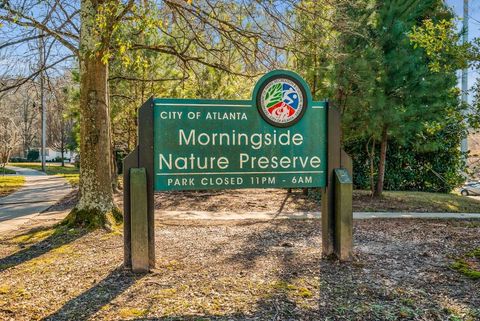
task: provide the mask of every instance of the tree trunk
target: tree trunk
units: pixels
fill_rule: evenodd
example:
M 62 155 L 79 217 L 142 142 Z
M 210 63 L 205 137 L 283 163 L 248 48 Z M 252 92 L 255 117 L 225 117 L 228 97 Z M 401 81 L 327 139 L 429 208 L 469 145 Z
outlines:
M 370 172 L 370 185 L 371 195 L 373 196 L 375 193 L 374 168 L 375 147 L 375 138 L 372 137 L 372 146 L 370 151 L 369 148 L 370 141 L 368 141 L 366 145 L 367 153 L 369 158 Z
M 385 171 L 386 160 L 387 148 L 388 138 L 387 129 L 385 126 L 382 131 L 382 135 L 380 149 L 380 156 L 378 174 L 376 190 L 374 196 L 377 197 L 381 197 L 383 192 L 384 181 Z
M 80 177 L 79 188 L 80 198 L 78 204 L 66 220 L 68 225 L 78 225 L 92 227 L 108 227 L 115 222 L 111 219 L 119 220 L 118 213 L 113 201 L 112 178 L 111 128 L 108 93 L 108 64 L 102 61 L 104 52 L 95 49 L 95 44 L 102 41 L 99 36 L 95 37 L 95 17 L 98 12 L 99 1 L 91 0 L 83 0 L 81 7 L 80 68 Z

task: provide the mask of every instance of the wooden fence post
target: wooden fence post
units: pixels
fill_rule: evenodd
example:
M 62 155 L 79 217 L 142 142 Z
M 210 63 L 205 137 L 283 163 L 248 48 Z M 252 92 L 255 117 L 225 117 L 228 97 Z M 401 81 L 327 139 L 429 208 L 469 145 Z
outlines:
M 145 176 L 146 182 L 145 188 L 142 192 L 146 198 L 147 214 L 147 230 L 144 234 L 146 235 L 148 243 L 147 247 L 149 267 L 152 270 L 155 266 L 154 204 L 154 198 L 153 149 L 154 132 L 153 129 L 153 98 L 149 98 L 139 109 L 138 114 L 138 145 L 123 161 L 124 192 L 124 266 L 129 269 L 132 268 L 132 234 L 137 232 L 132 226 L 132 221 L 131 178 L 131 169 L 138 168 L 143 168 Z
M 347 169 L 343 168 L 335 169 L 335 254 L 338 259 L 342 261 L 347 261 L 351 259 L 352 253 L 352 229 L 353 223 L 352 200 L 352 180 Z
M 130 169 L 138 167 L 138 146 L 133 151 L 126 156 L 123 162 L 123 199 L 124 231 L 124 266 L 130 269 L 132 265 L 131 264 L 131 218 L 130 195 Z
M 149 271 L 149 255 L 148 232 L 148 216 L 147 185 L 146 172 L 144 168 L 130 168 L 130 204 L 131 216 L 130 220 L 131 224 L 131 257 L 132 271 L 136 273 L 144 273 Z
M 327 124 L 328 128 L 327 137 L 328 144 L 327 151 L 327 160 L 328 164 L 327 173 L 327 186 L 322 189 L 322 254 L 325 256 L 330 256 L 334 254 L 335 232 L 335 181 L 334 170 L 341 167 L 341 132 L 340 113 L 334 106 L 327 102 Z
M 149 98 L 138 110 L 138 152 L 138 167 L 145 169 L 147 185 L 145 193 L 147 197 L 148 239 L 149 265 L 151 269 L 155 268 L 155 258 L 154 209 L 154 128 L 154 107 L 153 98 Z

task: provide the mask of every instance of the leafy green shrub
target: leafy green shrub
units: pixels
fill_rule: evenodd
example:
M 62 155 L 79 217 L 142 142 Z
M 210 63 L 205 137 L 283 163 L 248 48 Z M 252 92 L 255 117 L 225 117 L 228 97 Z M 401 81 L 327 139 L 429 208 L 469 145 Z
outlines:
M 74 159 L 74 165 L 78 170 L 80 167 L 80 156 L 81 155 L 77 154 Z
M 460 135 L 452 135 L 450 131 L 444 130 L 434 135 L 427 135 L 413 143 L 402 145 L 389 140 L 386 164 L 385 185 L 385 190 L 398 190 L 440 192 L 446 193 L 451 191 L 465 180 L 461 173 L 465 168 L 464 159 L 459 149 Z M 357 140 L 346 145 L 345 150 L 352 156 L 354 168 L 353 175 L 355 187 L 361 189 L 370 189 L 370 162 L 366 147 L 367 140 Z M 376 169 L 378 164 L 380 151 L 377 143 L 374 160 Z
M 20 157 L 14 157 L 10 158 L 9 162 L 14 163 L 18 163 L 27 162 L 27 159 Z
M 27 159 L 29 162 L 36 161 L 39 159 L 40 155 L 39 151 L 35 149 L 31 149 L 33 150 L 29 150 L 27 154 Z

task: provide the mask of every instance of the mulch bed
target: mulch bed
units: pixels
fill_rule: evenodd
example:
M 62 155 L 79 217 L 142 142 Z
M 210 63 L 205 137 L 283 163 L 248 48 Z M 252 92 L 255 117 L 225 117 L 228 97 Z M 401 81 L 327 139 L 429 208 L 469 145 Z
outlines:
M 269 222 L 247 221 L 157 221 L 156 234 L 157 269 L 148 275 L 134 275 L 123 269 L 123 241 L 119 231 L 114 232 L 55 229 L 39 226 L 35 233 L 25 231 L 0 238 L 0 320 L 289 320 L 480 320 L 480 281 L 470 279 L 450 268 L 455 258 L 480 246 L 480 221 L 400 220 L 355 220 L 355 258 L 350 264 L 321 259 L 321 226 L 318 220 L 278 220 Z
M 292 193 L 288 193 L 286 189 L 240 189 L 238 190 L 221 190 L 160 192 L 155 194 L 155 208 L 158 210 L 164 210 L 187 211 L 191 210 L 223 212 L 231 211 L 236 212 L 255 212 L 259 211 L 278 212 L 305 211 L 321 211 L 321 202 L 311 194 L 310 196 L 304 195 L 301 189 L 295 189 Z
M 301 189 L 295 189 L 290 193 L 285 189 L 241 189 L 235 190 L 184 191 L 161 192 L 155 193 L 155 209 L 161 211 L 193 211 L 234 212 L 238 213 L 263 211 L 279 213 L 303 211 L 321 211 L 321 193 L 319 189 L 310 189 L 306 195 Z M 480 212 L 480 202 L 466 197 L 444 194 L 405 192 L 386 192 L 383 198 L 371 198 L 369 191 L 355 190 L 353 194 L 353 211 L 358 212 L 380 211 L 393 212 Z

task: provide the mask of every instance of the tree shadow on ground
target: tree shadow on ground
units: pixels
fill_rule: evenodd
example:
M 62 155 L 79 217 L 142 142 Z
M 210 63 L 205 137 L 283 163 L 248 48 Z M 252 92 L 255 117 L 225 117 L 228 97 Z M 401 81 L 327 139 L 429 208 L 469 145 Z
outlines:
M 318 199 L 304 194 L 301 189 L 295 189 L 289 194 L 286 189 L 257 190 L 253 189 L 244 189 L 242 190 L 219 190 L 197 191 L 178 191 L 160 192 L 155 194 L 156 210 L 176 210 L 229 211 L 242 211 L 246 210 L 257 211 L 276 211 L 279 207 L 283 213 L 283 207 L 292 207 L 296 210 L 303 211 L 320 210 Z M 265 202 L 266 198 L 270 201 Z
M 151 321 L 155 320 L 168 321 L 193 320 L 197 321 L 216 320 L 228 321 L 269 320 L 283 321 L 292 320 L 372 320 L 402 319 L 401 313 L 410 313 L 408 309 L 424 314 L 428 309 L 441 309 L 442 305 L 437 302 L 429 303 L 417 303 L 420 294 L 422 300 L 431 299 L 430 295 L 424 292 L 413 292 L 412 297 L 405 297 L 405 293 L 395 295 L 383 281 L 393 280 L 391 275 L 386 274 L 381 277 L 374 271 L 374 265 L 391 262 L 390 257 L 396 252 L 386 247 L 389 242 L 389 238 L 369 232 L 356 242 L 364 245 L 371 242 L 370 235 L 375 235 L 377 244 L 384 246 L 384 252 L 361 252 L 362 260 L 361 265 L 351 264 L 340 264 L 334 261 L 322 260 L 318 251 L 306 260 L 299 262 L 297 254 L 303 251 L 302 244 L 314 242 L 315 246 L 321 247 L 321 235 L 320 222 L 308 225 L 301 222 L 289 222 L 277 221 L 268 224 L 261 230 L 245 236 L 238 251 L 225 257 L 225 263 L 243 266 L 246 270 L 253 269 L 256 263 L 266 257 L 275 258 L 279 267 L 270 273 L 275 282 L 279 282 L 279 288 L 255 299 L 247 312 L 231 312 L 224 314 L 212 312 L 202 313 L 199 309 L 189 312 L 186 308 L 169 316 L 148 317 L 148 307 L 143 317 L 137 315 L 124 317 L 129 319 Z M 120 266 L 111 272 L 108 276 L 93 287 L 67 302 L 57 311 L 42 320 L 75 320 L 84 321 L 89 319 L 141 279 L 145 275 L 135 275 L 125 270 Z M 320 283 L 313 287 L 319 296 L 315 296 L 313 304 L 306 306 L 292 297 L 288 291 L 288 285 L 294 283 L 298 277 L 319 277 Z M 141 287 L 134 287 L 121 302 L 146 304 L 152 306 L 162 303 L 151 297 L 137 297 Z M 118 304 L 111 304 L 116 307 L 109 312 L 106 318 L 119 319 Z M 447 319 L 446 311 L 439 310 L 438 318 L 428 317 L 423 319 Z M 404 290 L 414 286 L 413 284 L 400 284 Z M 168 288 L 179 284 L 183 280 L 175 279 L 175 285 L 168 284 Z M 421 291 L 426 287 L 423 281 L 420 285 Z M 212 255 L 212 251 L 206 251 L 205 255 Z M 450 296 L 451 292 L 444 292 L 445 296 Z M 381 256 L 373 261 L 373 256 Z M 405 246 L 397 245 L 398 250 Z M 322 305 L 325 301 L 330 305 Z M 406 256 L 412 251 L 407 251 Z
M 142 278 L 145 274 L 135 274 L 128 271 L 121 265 L 115 269 L 105 278 L 93 287 L 84 292 L 66 303 L 56 312 L 42 319 L 42 321 L 54 321 L 69 320 L 82 321 L 89 320 L 91 317 L 114 299 L 125 291 L 137 281 Z
M 22 249 L 10 255 L 0 259 L 0 272 L 12 267 L 16 266 L 38 257 L 52 250 L 72 242 L 88 233 L 88 229 L 69 229 L 64 226 L 59 225 L 52 227 L 47 227 L 35 228 L 18 235 L 3 240 L 0 242 L 16 242 Z M 48 237 L 41 237 L 42 233 L 47 233 Z M 37 242 L 33 242 L 37 236 L 41 240 Z
M 319 263 L 320 258 L 312 260 L 300 267 L 296 261 L 296 242 L 303 241 L 311 237 L 318 236 L 318 231 L 313 229 L 306 233 L 302 233 L 295 227 L 282 228 L 282 223 L 275 224 L 271 223 L 263 230 L 257 233 L 253 233 L 245 238 L 241 251 L 226 259 L 226 263 L 239 263 L 248 270 L 254 268 L 255 262 L 275 252 L 275 257 L 279 259 L 278 270 L 274 274 L 274 289 L 268 295 L 259 297 L 248 312 L 236 312 L 223 315 L 207 314 L 187 314 L 161 317 L 135 318 L 136 321 L 213 321 L 245 321 L 252 320 L 292 321 L 296 320 L 314 321 L 321 320 L 319 305 L 309 306 L 303 306 L 293 299 L 290 292 L 295 279 L 311 272 L 316 276 L 320 276 Z
M 222 315 L 208 314 L 194 314 L 176 315 L 161 317 L 143 317 L 128 320 L 141 321 L 264 321 L 268 320 L 275 321 L 317 321 L 322 320 L 318 314 L 318 311 L 299 307 L 297 304 L 284 295 L 276 295 L 258 300 L 255 305 L 255 309 L 248 313 L 234 313 Z M 301 310 L 302 316 L 298 316 Z M 326 320 L 331 320 L 327 318 Z
M 282 263 L 285 268 L 289 267 L 291 263 L 287 254 L 292 252 L 298 242 L 304 242 L 311 238 L 316 237 L 320 238 L 321 228 L 321 224 L 320 220 L 315 220 L 313 227 L 306 230 L 303 228 L 294 228 L 291 226 L 285 229 L 285 222 L 278 220 L 273 220 L 269 222 L 269 227 L 258 232 L 251 233 L 245 240 L 243 250 L 242 252 L 237 253 L 228 259 L 229 263 L 242 262 L 245 268 L 252 268 L 256 260 L 269 254 L 272 249 L 283 249 L 283 259 Z M 322 247 L 320 243 L 318 247 Z
M 173 191 L 159 192 L 155 194 L 155 198 L 161 198 L 163 203 L 167 203 L 169 208 L 175 208 L 182 205 L 186 203 L 190 203 L 194 204 L 201 203 L 206 203 L 212 198 L 227 194 L 229 192 L 226 190 L 207 190 L 203 191 Z
M 316 308 L 300 306 L 289 294 L 288 286 L 300 274 L 309 271 L 318 271 L 318 260 L 311 260 L 308 265 L 299 270 L 294 251 L 288 245 L 279 256 L 279 268 L 273 277 L 274 288 L 270 294 L 259 296 L 249 312 L 233 312 L 225 314 L 187 312 L 172 316 L 143 318 L 138 316 L 133 320 L 158 320 L 162 321 L 173 320 L 193 320 L 197 321 L 204 320 L 283 320 L 318 320 Z M 120 266 L 114 270 L 105 278 L 93 287 L 67 302 L 56 312 L 46 317 L 41 321 L 54 321 L 71 320 L 84 321 L 88 320 L 105 306 L 110 303 L 146 275 L 136 275 L 124 269 Z M 262 256 L 268 255 L 268 249 L 279 245 L 277 241 L 283 239 L 293 242 L 305 236 L 295 228 L 279 231 L 275 224 L 271 224 L 266 230 L 265 236 L 256 234 L 250 237 L 245 238 L 245 248 L 228 260 L 243 260 L 247 258 L 254 261 Z M 139 302 L 148 303 L 150 307 L 156 304 L 161 304 L 154 301 L 147 302 L 154 299 L 148 297 L 138 298 Z M 281 236 L 268 241 L 266 246 L 264 238 L 270 239 L 275 235 Z M 111 316 L 120 316 L 116 314 Z
M 271 295 L 259 299 L 256 303 L 256 309 L 249 315 L 214 316 L 209 319 L 213 320 L 258 320 L 258 316 L 272 320 L 320 320 L 318 304 L 316 310 L 310 307 L 300 306 L 289 296 L 288 291 L 295 279 L 306 276 L 313 277 L 320 277 L 320 256 L 301 264 L 297 260 L 298 243 L 307 242 L 313 238 L 320 236 L 320 221 L 305 232 L 296 225 L 284 225 L 285 222 L 271 221 L 267 228 L 258 232 L 252 233 L 245 239 L 242 251 L 231 256 L 227 261 L 231 263 L 242 262 L 243 267 L 247 269 L 253 269 L 257 260 L 270 255 L 275 251 L 275 256 L 279 261 L 278 268 L 275 276 L 279 291 L 274 291 Z M 151 320 L 173 320 L 168 318 Z M 187 318 L 180 318 L 177 320 L 190 320 Z

